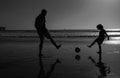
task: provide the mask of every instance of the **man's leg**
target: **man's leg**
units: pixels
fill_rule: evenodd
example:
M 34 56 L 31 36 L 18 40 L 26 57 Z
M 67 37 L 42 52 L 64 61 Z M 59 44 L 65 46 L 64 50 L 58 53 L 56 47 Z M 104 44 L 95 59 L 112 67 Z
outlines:
M 50 40 L 54 46 L 58 49 L 62 46 L 61 45 L 57 45 L 51 36 Z
M 42 50 L 43 46 L 44 36 L 43 36 L 41 37 L 40 38 L 39 50 L 39 56 L 43 55 L 42 54 Z
M 46 32 L 45 36 L 49 39 L 50 39 L 50 40 L 54 46 L 58 49 L 62 46 L 61 45 L 57 45 L 51 36 L 49 32 Z
M 92 44 L 87 46 L 90 48 L 96 43 L 97 39 L 95 40 L 91 43 Z

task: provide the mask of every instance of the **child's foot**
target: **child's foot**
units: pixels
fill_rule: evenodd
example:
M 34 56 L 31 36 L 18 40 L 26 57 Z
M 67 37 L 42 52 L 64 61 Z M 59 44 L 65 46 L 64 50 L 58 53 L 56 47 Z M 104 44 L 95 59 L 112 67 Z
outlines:
M 89 46 L 88 44 L 87 47 L 91 48 L 90 44 Z
M 57 46 L 57 48 L 58 50 L 61 46 L 61 44 Z
M 91 55 L 90 57 L 89 55 L 88 59 L 92 59 Z
M 98 61 L 97 66 L 100 66 L 104 64 L 105 63 L 99 62 Z
M 102 52 L 99 52 L 101 51 L 97 52 L 99 54 Z

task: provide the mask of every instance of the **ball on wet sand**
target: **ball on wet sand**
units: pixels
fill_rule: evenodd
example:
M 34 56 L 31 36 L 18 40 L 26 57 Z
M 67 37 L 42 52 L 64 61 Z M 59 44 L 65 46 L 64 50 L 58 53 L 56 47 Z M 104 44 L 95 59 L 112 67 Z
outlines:
M 75 50 L 75 52 L 79 53 L 80 52 L 80 48 L 78 47 L 76 47 Z
M 76 55 L 75 58 L 78 62 L 81 58 L 79 55 Z

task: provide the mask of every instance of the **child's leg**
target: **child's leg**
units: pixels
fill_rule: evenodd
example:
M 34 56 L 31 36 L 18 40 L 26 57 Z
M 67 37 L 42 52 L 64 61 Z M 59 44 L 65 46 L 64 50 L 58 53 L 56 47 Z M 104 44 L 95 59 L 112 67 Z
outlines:
M 90 44 L 92 45 L 87 46 L 90 48 L 97 42 L 97 39 L 95 40 Z
M 99 51 L 100 52 L 102 52 L 101 45 L 102 44 L 98 43 Z

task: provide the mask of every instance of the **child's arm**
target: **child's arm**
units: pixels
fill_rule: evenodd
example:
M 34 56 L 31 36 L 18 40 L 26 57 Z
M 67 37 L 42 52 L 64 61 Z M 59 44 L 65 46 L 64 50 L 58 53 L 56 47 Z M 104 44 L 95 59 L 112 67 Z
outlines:
M 105 34 L 108 38 L 109 41 L 109 37 L 107 33 L 106 32 L 105 30 Z

